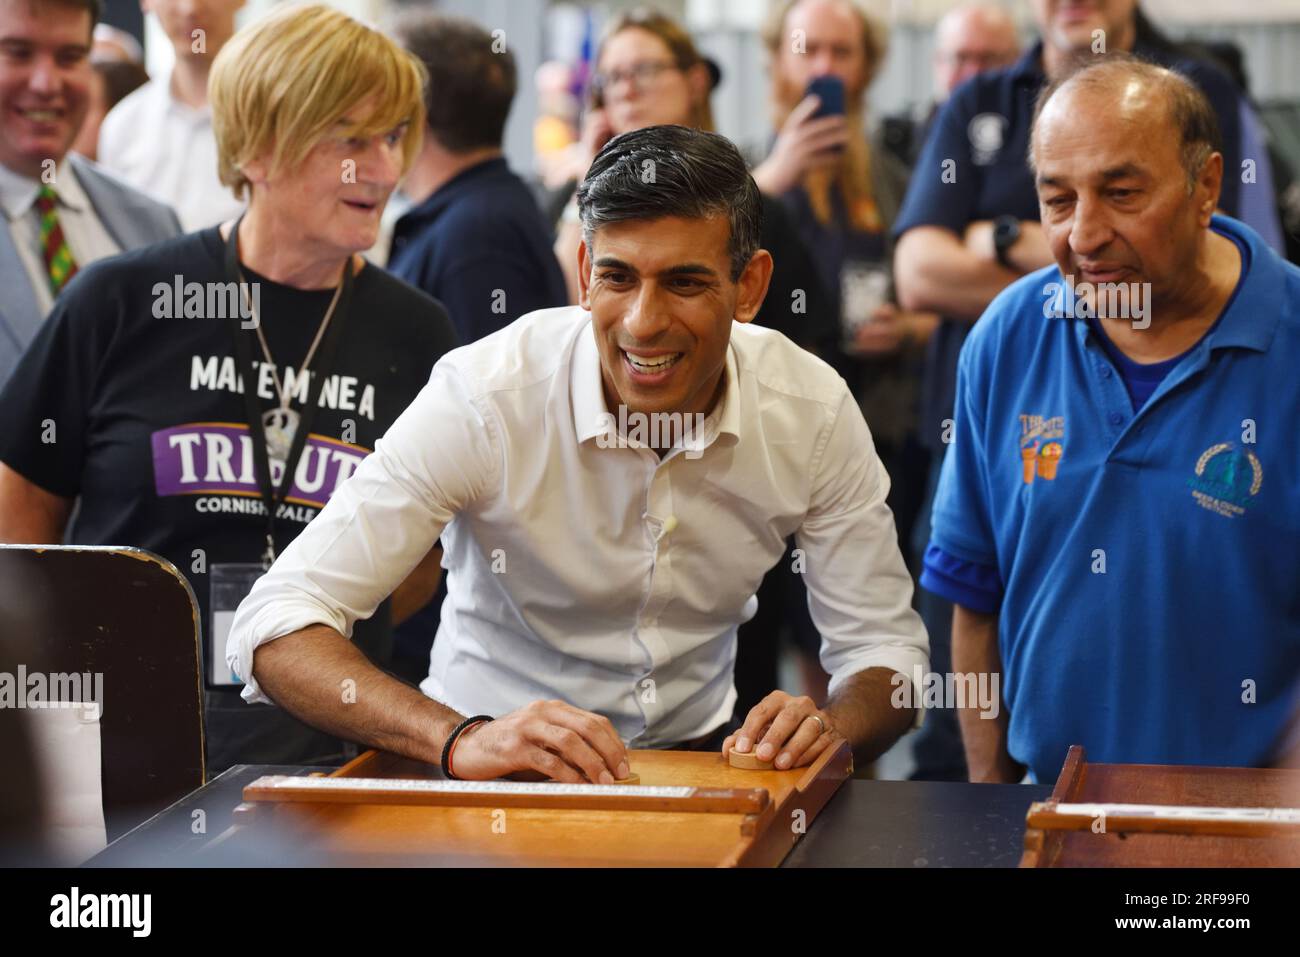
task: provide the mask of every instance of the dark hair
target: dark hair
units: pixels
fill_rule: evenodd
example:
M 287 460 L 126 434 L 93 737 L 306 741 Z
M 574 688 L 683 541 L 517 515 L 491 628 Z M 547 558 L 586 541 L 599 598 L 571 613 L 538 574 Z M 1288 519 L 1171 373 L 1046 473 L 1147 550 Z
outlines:
M 725 213 L 730 227 L 728 248 L 731 264 L 731 280 L 736 282 L 759 247 L 763 216 L 761 195 L 737 147 L 719 134 L 673 125 L 660 125 L 628 132 L 611 139 L 595 158 L 577 192 L 584 239 L 590 253 L 593 233 L 603 226 L 621 222 L 675 217 L 698 219 Z
M 26 0 L 28 7 L 32 9 L 47 5 L 60 6 L 73 9 L 87 11 L 90 15 L 90 25 L 92 32 L 99 22 L 103 12 L 101 0 Z
M 1052 97 L 1066 86 L 1078 85 L 1094 89 L 1114 88 L 1123 80 L 1138 79 L 1157 87 L 1165 95 L 1172 124 L 1179 133 L 1181 160 L 1186 174 L 1189 195 L 1194 189 L 1197 179 L 1211 153 L 1224 150 L 1215 111 L 1200 88 L 1186 76 L 1127 53 L 1117 52 L 1082 62 L 1044 87 L 1038 95 L 1033 116 L 1033 127 L 1036 128 L 1040 114 Z M 1030 169 L 1034 169 L 1032 127 L 1028 157 Z
M 142 66 L 134 62 L 114 60 L 91 61 L 93 68 L 103 79 L 105 91 L 105 111 L 110 110 L 128 95 L 149 81 L 149 75 Z
M 506 122 L 516 90 L 517 76 L 514 56 L 499 38 L 466 19 L 417 11 L 399 16 L 393 29 L 397 39 L 424 64 L 430 77 L 424 91 L 428 131 L 443 147 L 453 152 L 467 152 L 477 148 L 501 146 Z

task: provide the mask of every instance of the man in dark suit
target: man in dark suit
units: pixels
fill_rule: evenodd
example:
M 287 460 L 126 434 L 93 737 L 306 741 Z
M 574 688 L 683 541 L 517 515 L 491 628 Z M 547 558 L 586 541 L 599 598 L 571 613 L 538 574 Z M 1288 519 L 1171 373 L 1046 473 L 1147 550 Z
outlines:
M 181 228 L 171 209 L 132 189 L 92 163 L 68 152 L 88 109 L 91 70 L 89 59 L 92 32 L 99 13 L 99 0 L 0 0 L 0 210 L 5 215 L 0 227 L 0 383 L 5 382 L 55 300 L 80 267 L 95 260 L 177 235 Z

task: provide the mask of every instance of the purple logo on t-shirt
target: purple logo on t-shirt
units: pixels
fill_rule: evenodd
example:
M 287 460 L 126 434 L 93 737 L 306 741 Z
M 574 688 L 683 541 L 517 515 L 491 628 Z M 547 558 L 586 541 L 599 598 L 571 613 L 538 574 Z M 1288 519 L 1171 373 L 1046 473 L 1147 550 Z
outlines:
M 156 492 L 159 496 L 219 494 L 261 497 L 254 462 L 252 439 L 247 425 L 231 423 L 190 423 L 155 432 L 151 437 Z M 367 449 L 311 433 L 305 445 L 284 501 L 321 508 L 369 453 Z M 284 473 L 284 463 L 271 459 L 272 481 L 278 489 Z

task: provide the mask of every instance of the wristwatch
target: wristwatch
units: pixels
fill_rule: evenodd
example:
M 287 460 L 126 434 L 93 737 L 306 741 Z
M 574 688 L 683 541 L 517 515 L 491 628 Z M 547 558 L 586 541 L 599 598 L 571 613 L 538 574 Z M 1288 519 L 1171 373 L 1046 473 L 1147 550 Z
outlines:
M 993 240 L 996 257 L 998 262 L 1005 267 L 1014 268 L 1008 258 L 1009 251 L 1019 238 L 1021 234 L 1021 228 L 1020 221 L 1017 217 L 1009 215 L 1000 215 L 993 222 Z

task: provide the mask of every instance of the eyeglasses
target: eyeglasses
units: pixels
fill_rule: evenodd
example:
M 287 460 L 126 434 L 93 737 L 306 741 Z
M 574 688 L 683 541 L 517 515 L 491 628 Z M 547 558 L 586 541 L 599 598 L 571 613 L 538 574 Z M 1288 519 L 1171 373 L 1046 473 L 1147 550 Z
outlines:
M 598 94 L 605 94 L 622 80 L 629 80 L 639 89 L 652 84 L 665 71 L 682 69 L 679 65 L 672 61 L 649 61 L 636 64 L 624 70 L 612 70 L 596 73 L 592 79 L 592 85 Z

